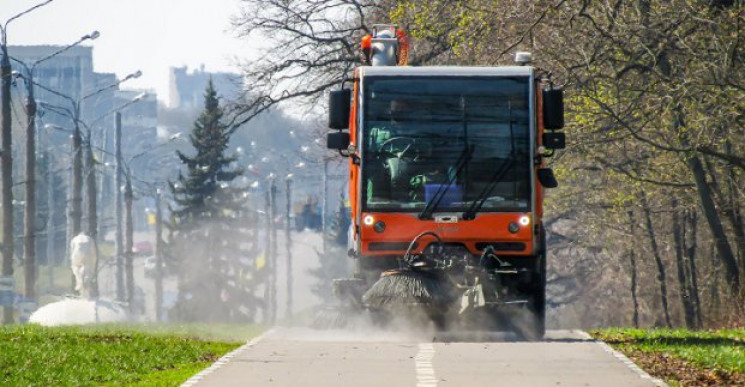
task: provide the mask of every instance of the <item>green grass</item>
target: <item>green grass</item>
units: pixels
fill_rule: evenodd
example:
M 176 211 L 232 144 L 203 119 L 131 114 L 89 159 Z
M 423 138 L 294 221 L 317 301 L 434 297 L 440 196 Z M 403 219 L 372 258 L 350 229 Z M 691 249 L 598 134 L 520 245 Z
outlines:
M 129 324 L 80 327 L 64 327 L 50 328 L 31 325 L 16 325 L 0 327 L 0 386 L 29 385 L 178 385 L 207 366 L 226 353 L 236 348 L 250 338 L 261 332 L 261 327 L 225 325 L 181 325 Z
M 621 329 L 615 328 L 590 332 L 594 337 L 602 340 L 624 353 L 633 357 L 645 357 L 653 361 L 663 356 L 681 360 L 692 367 L 694 372 L 719 374 L 723 373 L 736 377 L 738 381 L 745 372 L 745 329 L 722 330 L 712 331 L 691 331 L 683 329 L 659 329 L 649 330 L 625 328 Z M 682 372 L 691 374 L 691 370 L 678 365 L 669 373 L 674 374 Z

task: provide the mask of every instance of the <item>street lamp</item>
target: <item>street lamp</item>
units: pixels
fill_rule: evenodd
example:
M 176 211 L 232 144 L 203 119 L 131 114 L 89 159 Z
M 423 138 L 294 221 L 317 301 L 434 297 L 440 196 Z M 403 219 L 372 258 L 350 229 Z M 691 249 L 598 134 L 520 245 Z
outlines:
M 12 208 L 12 174 L 13 170 L 11 153 L 12 149 L 12 132 L 10 92 L 11 82 L 11 66 L 7 48 L 7 33 L 8 25 L 13 21 L 31 12 L 52 2 L 52 0 L 47 0 L 32 7 L 10 18 L 4 23 L 0 25 L 0 52 L 2 56 L 0 63 L 0 75 L 2 86 L 0 90 L 0 114 L 2 118 L 0 132 L 1 141 L 0 158 L 2 181 L 2 195 L 3 216 L 2 255 L 3 259 L 2 272 L 2 281 L 12 283 L 13 269 L 13 211 L 7 210 Z M 3 324 L 10 324 L 13 320 L 13 310 L 7 299 L 0 294 L 3 310 Z
M 25 72 L 23 79 L 26 87 L 26 103 L 25 109 L 27 118 L 26 137 L 26 179 L 25 200 L 27 204 L 24 210 L 24 257 L 25 279 L 25 292 L 26 302 L 34 302 L 36 295 L 35 287 L 36 283 L 36 262 L 34 221 L 36 217 L 36 141 L 35 137 L 36 125 L 35 121 L 37 106 L 34 96 L 34 84 L 33 77 L 37 66 L 42 63 L 78 45 L 87 40 L 92 40 L 101 36 L 97 30 L 83 36 L 75 42 L 60 49 L 34 62 L 30 66 L 17 59 L 11 58 L 24 68 Z
M 165 142 L 149 148 L 130 157 L 125 161 L 122 154 L 121 139 L 121 114 L 117 111 L 116 116 L 115 152 L 116 162 L 116 237 L 116 271 L 117 299 L 125 302 L 125 273 L 126 275 L 126 283 L 127 297 L 131 300 L 134 287 L 131 259 L 132 241 L 132 221 L 131 217 L 133 196 L 132 181 L 132 163 L 139 158 L 164 147 L 173 142 L 183 138 L 180 133 L 174 134 Z M 142 99 L 142 94 L 133 99 L 131 103 Z

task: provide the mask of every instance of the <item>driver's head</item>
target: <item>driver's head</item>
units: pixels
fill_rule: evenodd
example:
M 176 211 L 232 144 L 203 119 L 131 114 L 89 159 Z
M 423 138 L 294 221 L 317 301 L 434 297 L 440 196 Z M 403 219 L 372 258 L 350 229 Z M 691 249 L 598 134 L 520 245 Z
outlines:
M 406 117 L 410 114 L 411 110 L 411 105 L 409 101 L 402 99 L 393 99 L 390 104 L 390 114 L 392 122 L 400 123 Z

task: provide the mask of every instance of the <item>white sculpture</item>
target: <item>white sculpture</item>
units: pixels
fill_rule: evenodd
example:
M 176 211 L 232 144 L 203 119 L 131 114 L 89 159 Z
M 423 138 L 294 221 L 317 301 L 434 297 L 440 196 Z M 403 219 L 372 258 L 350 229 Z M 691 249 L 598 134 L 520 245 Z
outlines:
M 76 281 L 75 288 L 81 296 L 90 297 L 92 275 L 95 275 L 95 247 L 93 239 L 84 233 L 80 233 L 70 241 L 71 261 L 71 268 Z

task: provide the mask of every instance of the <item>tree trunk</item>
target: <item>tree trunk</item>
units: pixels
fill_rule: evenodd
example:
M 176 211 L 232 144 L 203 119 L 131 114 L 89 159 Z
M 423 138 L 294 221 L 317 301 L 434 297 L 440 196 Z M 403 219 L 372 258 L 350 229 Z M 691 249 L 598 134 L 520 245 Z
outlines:
M 673 198 L 671 201 L 672 217 L 672 227 L 675 249 L 678 283 L 680 296 L 684 314 L 685 324 L 687 328 L 695 328 L 695 315 L 694 306 L 691 298 L 689 292 L 688 280 L 686 274 L 686 265 L 684 261 L 684 252 L 685 248 L 684 233 L 684 226 L 681 225 L 680 216 L 677 199 Z
M 737 254 L 741 272 L 745 270 L 745 226 L 737 197 L 737 178 L 733 166 L 729 163 L 726 167 L 727 174 L 726 178 L 728 194 L 728 198 L 730 203 L 730 207 L 727 213 L 735 235 L 735 244 L 737 248 Z M 729 139 L 725 142 L 725 151 L 727 155 L 732 155 L 732 145 Z
M 633 304 L 633 314 L 632 321 L 635 328 L 639 328 L 639 306 L 637 294 L 637 274 L 636 255 L 633 245 L 629 250 L 629 258 L 631 266 L 631 292 Z M 628 211 L 630 226 L 630 231 L 633 239 L 635 240 L 636 228 L 636 224 L 633 211 Z
M 703 324 L 702 321 L 702 313 L 698 285 L 698 275 L 696 265 L 697 233 L 697 214 L 695 210 L 689 210 L 687 218 L 688 225 L 686 239 L 689 243 L 686 250 L 687 254 L 689 269 L 690 287 L 689 294 L 692 297 L 695 308 L 695 313 L 696 327 L 701 328 Z
M 661 257 L 655 234 L 651 217 L 651 211 L 645 194 L 641 194 L 641 200 L 645 218 L 647 233 L 650 243 L 655 261 L 658 271 L 658 275 L 657 277 L 661 293 L 661 298 L 665 320 L 666 326 L 672 328 L 671 320 L 669 314 L 667 287 L 666 280 L 665 267 Z
M 738 265 L 721 221 L 720 215 L 716 208 L 712 193 L 706 178 L 706 173 L 702 163 L 697 154 L 691 154 L 685 160 L 688 167 L 691 171 L 693 175 L 701 207 L 715 242 L 716 249 L 720 259 L 724 265 L 727 281 L 730 289 L 734 295 L 739 294 L 739 286 L 740 278 Z M 680 141 L 684 148 L 690 148 L 691 146 L 687 132 L 679 130 L 685 127 L 685 119 L 682 106 L 678 105 L 674 108 L 676 112 L 674 126 L 675 131 L 679 134 Z
M 719 262 L 713 261 L 711 263 L 711 272 L 708 278 L 708 290 L 710 297 L 708 304 L 708 316 L 715 316 L 719 313 L 721 306 L 720 292 L 721 278 L 720 271 L 721 273 L 721 268 Z M 716 251 L 715 243 L 711 242 L 708 246 L 708 255 L 713 256 Z

